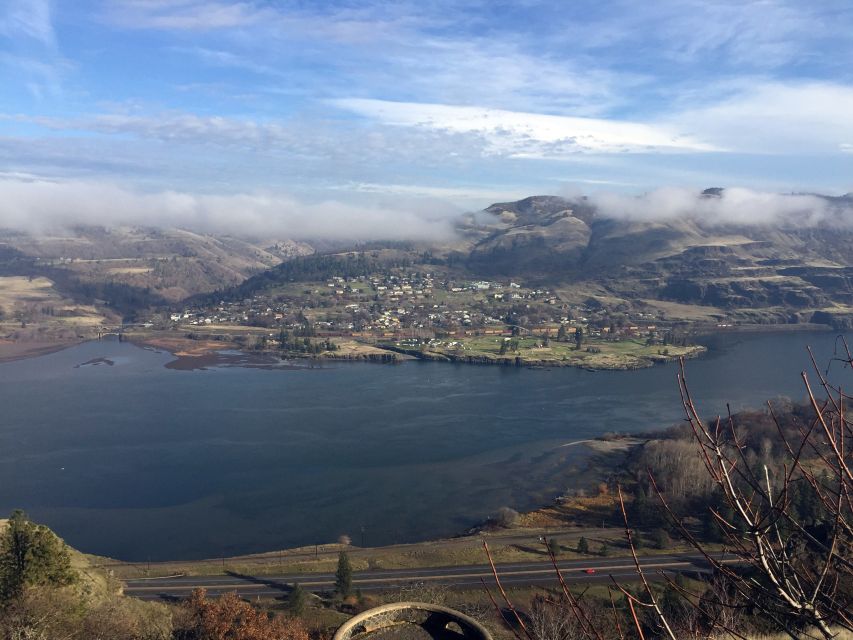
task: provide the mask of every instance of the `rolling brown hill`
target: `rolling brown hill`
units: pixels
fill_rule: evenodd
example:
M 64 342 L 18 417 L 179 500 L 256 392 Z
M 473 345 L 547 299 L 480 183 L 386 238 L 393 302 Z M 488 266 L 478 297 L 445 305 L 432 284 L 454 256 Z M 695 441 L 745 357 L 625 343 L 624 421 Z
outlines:
M 84 283 L 115 283 L 148 290 L 165 300 L 175 302 L 195 294 L 208 292 L 239 283 L 254 274 L 274 266 L 287 258 L 313 253 L 312 246 L 286 239 L 270 239 L 256 240 L 205 234 L 179 229 L 161 229 L 137 227 L 106 228 L 102 227 L 77 227 L 72 229 L 39 234 L 12 232 L 0 233 L 0 243 L 35 261 L 37 265 L 60 269 Z

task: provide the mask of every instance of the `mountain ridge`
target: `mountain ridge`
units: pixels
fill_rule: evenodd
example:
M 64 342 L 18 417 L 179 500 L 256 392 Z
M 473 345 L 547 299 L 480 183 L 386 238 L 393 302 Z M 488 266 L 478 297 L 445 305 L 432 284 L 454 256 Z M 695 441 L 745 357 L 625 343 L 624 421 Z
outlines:
M 460 240 L 451 244 L 381 250 L 374 244 L 370 250 L 370 268 L 360 263 L 359 271 L 406 266 L 429 270 L 441 265 L 447 278 L 517 278 L 560 290 L 566 300 L 624 308 L 660 303 L 693 306 L 717 317 L 752 323 L 820 322 L 840 326 L 853 325 L 853 228 L 853 209 L 847 209 L 852 196 L 822 196 L 832 211 L 823 223 L 799 224 L 792 214 L 775 224 L 742 223 L 704 219 L 699 215 L 646 219 L 603 215 L 589 199 L 538 195 L 511 202 L 495 203 L 479 212 L 463 215 L 456 226 Z M 300 268 L 277 268 L 248 280 L 238 288 L 242 296 L 276 284 L 278 276 L 300 280 Z M 325 258 L 329 277 L 342 275 L 356 265 L 352 258 L 357 252 L 330 254 Z M 716 187 L 703 191 L 701 198 L 723 198 L 726 190 Z M 304 277 L 323 278 L 308 257 Z M 334 254 L 344 262 L 335 263 Z

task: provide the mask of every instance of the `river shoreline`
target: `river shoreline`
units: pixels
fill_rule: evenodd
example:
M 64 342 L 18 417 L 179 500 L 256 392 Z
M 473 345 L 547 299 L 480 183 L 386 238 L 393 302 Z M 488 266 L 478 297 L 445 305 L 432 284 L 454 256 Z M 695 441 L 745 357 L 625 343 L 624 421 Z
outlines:
M 521 512 L 549 504 L 557 495 L 573 496 L 578 473 L 585 479 L 587 464 L 571 453 L 591 444 L 564 445 L 614 432 L 643 434 L 683 419 L 673 365 L 653 367 L 628 376 L 610 371 L 589 375 L 582 371 L 450 366 L 425 362 L 405 368 L 324 365 L 310 360 L 283 362 L 273 355 L 224 353 L 233 362 L 210 372 L 180 374 L 164 368 L 174 357 L 113 339 L 91 341 L 66 351 L 0 368 L 0 386 L 7 411 L 0 434 L 0 448 L 13 453 L 0 476 L 0 502 L 6 511 L 18 506 L 60 531 L 79 549 L 125 559 L 222 557 L 329 541 L 366 527 L 368 544 L 378 546 L 459 534 L 507 505 Z M 730 405 L 736 409 L 754 407 L 775 396 L 801 397 L 800 371 L 809 366 L 808 343 L 821 363 L 835 355 L 834 333 L 792 334 L 737 336 L 707 342 L 710 354 L 691 363 L 689 373 L 701 409 L 715 415 Z M 264 368 L 299 368 L 270 375 Z
M 29 359 L 51 354 L 80 344 L 86 340 L 77 340 L 75 341 L 47 342 L 18 342 L 0 341 L 0 364 Z
M 398 364 L 414 360 L 483 366 L 492 366 L 536 369 L 573 368 L 590 371 L 624 371 L 644 369 L 685 358 L 690 359 L 700 357 L 708 351 L 703 345 L 677 348 L 680 352 L 672 355 L 660 353 L 629 357 L 618 360 L 604 358 L 575 360 L 521 356 L 505 357 L 476 354 L 447 354 L 388 345 L 372 345 L 350 341 L 339 344 L 338 351 L 316 354 L 306 354 L 268 349 L 244 350 L 234 341 L 204 339 L 199 340 L 171 335 L 140 335 L 131 333 L 124 338 L 137 346 L 170 352 L 176 359 L 165 366 L 170 369 L 183 370 L 203 369 L 220 365 L 240 367 L 239 358 L 225 352 L 240 352 L 245 361 L 244 366 L 274 366 L 289 362 L 321 365 L 338 362 L 368 362 L 382 364 Z
M 626 371 L 643 369 L 673 361 L 697 358 L 707 354 L 707 348 L 701 345 L 691 345 L 696 349 L 688 353 L 671 356 L 660 354 L 643 357 L 641 361 L 624 364 L 602 365 L 553 359 L 520 357 L 491 357 L 478 355 L 438 353 L 385 345 L 381 347 L 360 343 L 358 348 L 342 352 L 311 355 L 270 350 L 244 350 L 234 341 L 206 339 L 199 340 L 171 335 L 167 332 L 138 334 L 132 331 L 125 334 L 125 340 L 139 347 L 167 352 L 175 357 L 175 361 L 166 364 L 166 368 L 178 370 L 200 370 L 220 365 L 239 366 L 234 357 L 219 355 L 225 351 L 239 351 L 254 364 L 271 364 L 289 361 L 321 364 L 339 362 L 370 362 L 380 364 L 398 364 L 412 360 L 431 361 L 473 365 L 546 369 L 551 368 L 577 368 L 589 371 Z M 689 334 L 697 338 L 730 334 L 832 332 L 836 330 L 826 325 L 812 324 L 758 324 L 754 325 L 734 325 L 725 327 L 695 326 Z M 40 357 L 76 346 L 89 340 L 40 343 L 0 341 L 0 364 Z
M 568 360 L 527 358 L 523 356 L 507 357 L 491 357 L 482 355 L 452 354 L 423 351 L 387 346 L 389 350 L 407 355 L 419 360 L 485 366 L 515 367 L 544 369 L 555 368 L 576 368 L 589 371 L 624 371 L 644 369 L 660 364 L 677 361 L 681 358 L 690 359 L 699 357 L 707 352 L 707 348 L 700 345 L 692 345 L 690 351 L 679 355 L 672 356 L 660 354 L 642 357 L 633 362 L 627 363 L 611 363 L 579 362 Z
M 558 448 L 575 447 L 588 450 L 583 454 L 585 464 L 577 473 L 577 495 L 556 495 L 549 501 L 519 512 L 517 522 L 510 526 L 502 526 L 489 519 L 475 523 L 454 535 L 376 546 L 361 546 L 351 543 L 331 542 L 315 545 L 269 550 L 227 557 L 192 560 L 171 559 L 145 563 L 90 556 L 97 564 L 114 572 L 117 576 L 131 578 L 170 574 L 179 575 L 212 575 L 240 569 L 259 574 L 280 572 L 285 569 L 306 573 L 329 571 L 329 562 L 336 561 L 339 551 L 347 551 L 355 563 L 364 561 L 366 566 L 392 568 L 404 557 L 403 567 L 481 564 L 482 540 L 488 539 L 493 552 L 505 561 L 541 560 L 539 551 L 518 544 L 519 537 L 528 543 L 543 534 L 549 537 L 560 536 L 563 541 L 585 535 L 616 542 L 621 539 L 622 529 L 583 526 L 568 514 L 579 512 L 613 497 L 596 495 L 592 485 L 603 480 L 636 448 L 647 441 L 629 436 L 617 438 L 595 438 L 565 443 Z M 513 543 L 504 547 L 505 538 Z

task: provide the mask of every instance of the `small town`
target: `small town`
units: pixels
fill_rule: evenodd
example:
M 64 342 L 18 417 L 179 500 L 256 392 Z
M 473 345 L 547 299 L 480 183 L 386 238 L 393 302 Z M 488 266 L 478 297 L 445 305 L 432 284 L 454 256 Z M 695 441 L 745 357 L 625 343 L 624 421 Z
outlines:
M 334 277 L 325 282 L 303 283 L 236 301 L 221 300 L 210 306 L 189 307 L 152 318 L 150 326 L 222 329 L 235 326 L 270 328 L 269 337 L 276 337 L 280 331 L 308 331 L 311 336 L 368 339 L 430 340 L 476 336 L 505 336 L 530 335 L 553 338 L 574 334 L 579 327 L 591 338 L 643 337 L 662 343 L 673 328 L 647 313 L 613 313 L 601 307 L 568 305 L 552 289 L 531 287 L 515 280 L 495 281 L 482 280 L 468 281 L 448 279 L 433 273 L 408 272 L 397 275 L 363 276 L 352 278 Z

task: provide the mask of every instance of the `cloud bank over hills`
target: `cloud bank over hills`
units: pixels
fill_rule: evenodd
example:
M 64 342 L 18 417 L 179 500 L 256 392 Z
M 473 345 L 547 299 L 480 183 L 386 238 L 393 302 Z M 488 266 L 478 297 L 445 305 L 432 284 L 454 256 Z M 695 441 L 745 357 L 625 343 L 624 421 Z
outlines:
M 0 176 L 0 227 L 39 233 L 78 225 L 174 227 L 210 233 L 250 237 L 286 237 L 296 239 L 329 239 L 339 241 L 403 240 L 438 242 L 453 240 L 462 209 L 445 206 L 441 200 L 430 200 L 430 192 L 411 192 L 391 185 L 352 185 L 366 194 L 366 203 L 361 205 L 332 200 L 309 202 L 284 192 L 262 192 L 200 195 L 176 191 L 143 192 L 114 184 L 79 180 L 49 181 L 32 176 Z M 678 187 L 664 187 L 636 196 L 604 191 L 589 196 L 568 196 L 567 206 L 582 197 L 593 208 L 596 217 L 637 222 L 646 222 L 691 219 L 705 225 L 756 225 L 835 226 L 853 227 L 853 197 L 831 198 L 809 194 L 777 194 L 740 188 L 703 190 Z M 382 201 L 391 192 L 390 201 Z M 440 196 L 455 195 L 439 192 Z
M 853 86 L 846 61 L 853 57 L 853 8 L 846 0 L 750 2 L 732 0 L 686 3 L 674 0 L 651 3 L 535 0 L 523 4 L 464 0 L 291 3 L 262 0 L 82 0 L 70 4 L 43 0 L 7 0 L 0 8 L 0 118 L 0 173 L 18 208 L 5 204 L 4 216 L 15 223 L 68 218 L 72 208 L 85 220 L 115 216 L 116 223 L 145 215 L 103 210 L 98 189 L 153 219 L 172 218 L 223 229 L 258 228 L 260 219 L 284 220 L 301 235 L 325 230 L 320 220 L 344 221 L 330 226 L 335 233 L 441 236 L 441 219 L 499 201 L 572 188 L 655 193 L 660 184 L 688 190 L 707 184 L 733 185 L 765 193 L 808 192 L 839 194 L 853 190 Z M 667 211 L 686 207 L 677 194 L 667 191 L 642 198 Z M 649 208 L 615 194 L 599 196 L 604 211 Z M 70 204 L 55 212 L 30 190 L 36 182 Z M 744 202 L 750 219 L 776 207 L 767 196 L 763 212 Z M 315 208 L 322 202 L 329 213 L 324 217 Z
M 207 232 L 248 237 L 315 238 L 356 241 L 418 239 L 429 241 L 447 239 L 453 235 L 449 214 L 440 215 L 434 210 L 424 208 L 422 201 L 405 208 L 380 204 L 360 206 L 337 201 L 303 202 L 291 195 L 279 192 L 214 195 L 199 195 L 174 191 L 145 193 L 110 184 L 81 181 L 47 181 L 40 179 L 0 179 L 0 226 L 37 233 L 75 225 L 175 227 Z
M 741 188 L 713 189 L 702 191 L 676 187 L 663 187 L 635 197 L 614 193 L 599 193 L 590 198 L 598 213 L 604 217 L 634 221 L 664 221 L 682 218 L 694 219 L 705 225 L 769 225 L 792 225 L 805 228 L 823 225 L 853 227 L 853 197 L 832 199 L 812 194 L 777 194 Z

